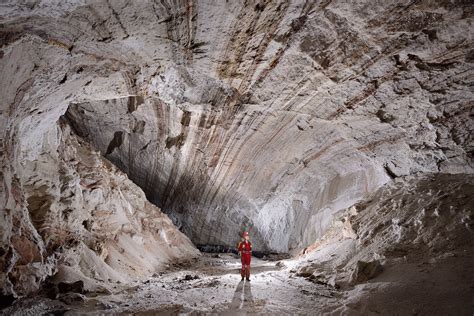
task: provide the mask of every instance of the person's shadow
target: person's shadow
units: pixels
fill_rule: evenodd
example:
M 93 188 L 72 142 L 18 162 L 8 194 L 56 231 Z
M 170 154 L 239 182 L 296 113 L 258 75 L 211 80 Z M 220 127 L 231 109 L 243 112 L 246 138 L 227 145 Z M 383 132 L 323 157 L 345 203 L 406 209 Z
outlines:
M 240 281 L 237 286 L 229 309 L 230 312 L 233 312 L 245 309 L 251 305 L 253 301 L 253 295 L 252 295 L 250 282 L 248 282 Z
M 251 284 L 250 282 L 246 282 L 244 285 L 244 304 L 249 304 L 253 303 L 253 296 L 251 290 Z

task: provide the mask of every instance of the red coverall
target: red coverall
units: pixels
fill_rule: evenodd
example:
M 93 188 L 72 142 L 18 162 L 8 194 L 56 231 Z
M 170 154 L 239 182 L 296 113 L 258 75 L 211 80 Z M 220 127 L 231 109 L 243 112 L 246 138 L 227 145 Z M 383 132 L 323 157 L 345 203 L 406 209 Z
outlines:
M 248 280 L 250 276 L 250 270 L 251 254 L 252 246 L 250 241 L 245 240 L 240 242 L 239 241 L 238 250 L 240 253 L 241 251 L 241 259 L 242 265 L 241 276 L 242 278 L 246 277 Z

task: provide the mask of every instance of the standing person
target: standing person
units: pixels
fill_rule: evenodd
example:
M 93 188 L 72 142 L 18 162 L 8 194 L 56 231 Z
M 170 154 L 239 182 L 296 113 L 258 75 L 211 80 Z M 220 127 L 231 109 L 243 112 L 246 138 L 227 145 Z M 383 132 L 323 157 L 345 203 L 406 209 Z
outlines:
M 250 241 L 249 240 L 249 234 L 246 230 L 243 234 L 243 239 L 238 245 L 238 250 L 239 254 L 241 257 L 242 266 L 241 273 L 242 280 L 243 282 L 245 276 L 247 281 L 250 281 L 250 267 L 251 257 L 252 245 Z

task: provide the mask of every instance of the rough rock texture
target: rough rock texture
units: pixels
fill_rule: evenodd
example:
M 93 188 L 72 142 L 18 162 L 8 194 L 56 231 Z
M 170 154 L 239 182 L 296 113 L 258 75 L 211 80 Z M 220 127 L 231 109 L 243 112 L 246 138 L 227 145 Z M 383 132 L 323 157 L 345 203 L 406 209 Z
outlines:
M 368 262 L 362 261 L 358 261 L 350 280 L 351 284 L 363 283 L 379 275 L 383 270 L 383 268 L 379 260 L 375 260 Z
M 0 312 L 1 315 L 23 315 L 56 314 L 67 311 L 66 315 L 85 314 L 148 314 L 299 315 L 472 315 L 474 308 L 474 283 L 473 203 L 474 178 L 457 175 L 429 175 L 398 180 L 396 184 L 388 184 L 355 206 L 338 214 L 325 235 L 302 256 L 275 262 L 252 258 L 251 282 L 240 282 L 240 259 L 230 253 L 204 254 L 195 260 L 174 265 L 147 280 L 120 284 L 112 288 L 112 294 L 97 295 L 70 293 L 58 295 L 58 299 L 51 300 L 40 297 L 17 300 L 12 306 Z M 351 276 L 357 276 L 357 284 L 350 284 Z
M 102 95 L 82 101 L 71 97 L 68 117 L 78 134 L 86 138 L 146 192 L 148 198 L 170 215 L 175 223 L 197 244 L 234 244 L 238 232 L 244 227 L 250 227 L 257 247 L 262 250 L 285 251 L 303 248 L 324 232 L 334 212 L 350 205 L 394 177 L 420 172 L 472 172 L 472 68 L 471 43 L 472 5 L 466 2 L 386 2 L 375 5 L 370 1 L 354 3 L 330 1 L 244 3 L 239 1 L 214 3 L 208 2 L 96 2 L 87 5 L 72 1 L 50 12 L 39 4 L 27 7 L 20 13 L 12 6 L 6 6 L 21 16 L 7 24 L 20 35 L 36 33 L 36 40 L 63 48 L 68 65 L 57 77 L 57 82 L 67 85 L 87 77 L 81 90 L 105 89 L 113 95 L 116 89 L 127 91 L 123 97 Z M 54 33 L 52 22 L 32 23 L 56 13 Z
M 473 6 L 470 1 L 270 1 L 88 1 L 84 0 L 44 1 L 12 1 L 0 3 L 0 111 L 2 166 L 1 200 L 5 206 L 2 234 L 2 245 L 11 245 L 11 218 L 27 216 L 25 207 L 28 199 L 27 178 L 56 172 L 59 166 L 41 163 L 62 145 L 56 122 L 63 113 L 76 133 L 93 144 L 94 148 L 115 164 L 143 189 L 149 200 L 161 207 L 194 243 L 234 245 L 239 231 L 250 227 L 256 249 L 284 252 L 302 249 L 324 234 L 334 213 L 349 206 L 396 177 L 425 172 L 473 173 L 472 100 L 473 57 L 472 38 Z M 31 258 L 36 258 L 40 234 L 32 224 L 27 229 L 31 243 L 22 245 Z M 59 184 L 49 183 L 42 189 L 46 192 L 60 190 Z M 9 252 L 4 247 L 1 258 L 5 263 Z
M 365 200 L 338 214 L 323 238 L 308 248 L 294 267 L 297 274 L 313 280 L 322 275 L 327 284 L 346 291 L 344 304 L 338 303 L 338 307 L 331 306 L 322 311 L 346 314 L 368 315 L 373 313 L 388 314 L 450 314 L 467 315 L 472 313 L 474 306 L 472 299 L 474 279 L 474 241 L 472 237 L 474 226 L 474 175 L 429 174 L 417 177 L 409 176 L 381 188 Z
M 54 274 L 54 282 L 83 280 L 85 291 L 106 290 L 111 282 L 124 282 L 149 276 L 165 267 L 165 263 L 199 255 L 198 251 L 186 236 L 179 232 L 168 217 L 147 200 L 142 190 L 129 180 L 127 176 L 72 134 L 68 125 L 57 127 L 59 145 L 56 152 L 42 152 L 37 159 L 23 161 L 21 170 L 17 171 L 17 178 L 12 181 L 11 194 L 7 195 L 2 226 L 2 242 L 1 279 L 3 292 L 24 295 L 37 291 L 44 280 Z

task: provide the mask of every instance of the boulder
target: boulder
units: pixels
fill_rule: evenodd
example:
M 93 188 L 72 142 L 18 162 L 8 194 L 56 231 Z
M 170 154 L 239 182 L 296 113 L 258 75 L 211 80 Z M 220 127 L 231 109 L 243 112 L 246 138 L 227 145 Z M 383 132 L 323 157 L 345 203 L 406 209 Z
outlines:
M 384 271 L 382 265 L 379 260 L 374 260 L 369 262 L 363 261 L 358 261 L 352 274 L 351 273 L 351 278 L 350 283 L 354 285 L 357 284 L 362 283 L 374 278 Z

